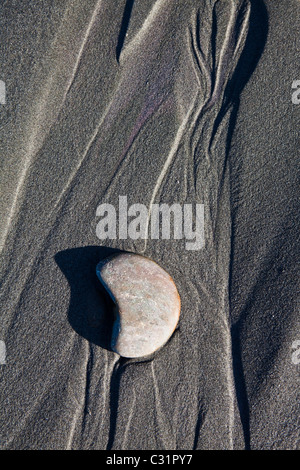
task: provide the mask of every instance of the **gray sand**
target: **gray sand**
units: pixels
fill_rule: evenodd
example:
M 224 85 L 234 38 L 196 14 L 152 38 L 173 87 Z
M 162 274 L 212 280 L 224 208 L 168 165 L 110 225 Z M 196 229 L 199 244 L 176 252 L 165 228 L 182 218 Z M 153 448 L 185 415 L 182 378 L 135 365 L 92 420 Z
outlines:
M 299 289 L 299 146 L 300 106 L 291 102 L 293 80 L 300 80 L 300 4 L 298 0 L 235 1 L 182 0 L 70 0 L 20 1 L 1 1 L 0 79 L 6 83 L 6 104 L 0 104 L 0 140 L 1 306 L 0 339 L 6 346 L 6 364 L 0 365 L 0 447 L 8 449 L 299 449 L 299 364 L 292 360 L 292 344 L 300 338 L 298 293 Z M 95 267 L 101 259 L 117 249 L 144 254 L 162 266 L 175 280 L 183 305 L 179 325 L 169 342 L 153 356 L 139 360 L 121 358 L 110 350 L 111 312 L 99 288 Z M 119 195 L 128 196 L 128 204 L 141 203 L 148 207 L 153 203 L 205 204 L 205 247 L 197 251 L 187 251 L 184 240 L 100 240 L 96 235 L 96 207 L 105 202 L 118 206 Z

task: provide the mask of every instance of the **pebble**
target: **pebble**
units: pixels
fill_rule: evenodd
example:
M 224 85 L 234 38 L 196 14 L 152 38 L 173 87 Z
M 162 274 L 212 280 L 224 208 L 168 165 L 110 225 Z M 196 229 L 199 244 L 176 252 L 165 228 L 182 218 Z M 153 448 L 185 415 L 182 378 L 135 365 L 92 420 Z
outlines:
M 134 253 L 120 253 L 101 261 L 96 268 L 97 276 L 115 304 L 115 317 L 110 348 L 124 358 L 133 358 L 146 356 L 161 348 L 168 340 L 174 331 L 179 319 L 181 301 L 176 286 L 170 275 L 156 263 L 150 259 Z

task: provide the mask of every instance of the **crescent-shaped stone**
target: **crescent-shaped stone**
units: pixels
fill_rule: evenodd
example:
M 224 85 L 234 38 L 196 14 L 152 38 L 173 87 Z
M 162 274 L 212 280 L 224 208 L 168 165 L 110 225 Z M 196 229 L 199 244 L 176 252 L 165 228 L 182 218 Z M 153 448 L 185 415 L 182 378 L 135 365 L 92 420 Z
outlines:
M 155 262 L 143 256 L 132 253 L 121 253 L 110 257 L 100 262 L 97 266 L 96 270 L 98 278 L 115 304 L 115 319 L 112 333 L 111 346 L 113 351 L 126 358 L 133 358 L 146 356 L 161 348 L 168 340 L 174 331 L 179 319 L 181 301 L 176 286 L 170 275 Z

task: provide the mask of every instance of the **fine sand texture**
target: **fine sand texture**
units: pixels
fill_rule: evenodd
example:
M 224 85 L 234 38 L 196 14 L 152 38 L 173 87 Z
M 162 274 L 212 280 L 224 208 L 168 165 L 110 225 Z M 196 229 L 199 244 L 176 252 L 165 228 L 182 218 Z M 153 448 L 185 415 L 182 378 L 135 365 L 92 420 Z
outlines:
M 40 449 L 173 450 L 190 449 L 300 449 L 300 391 L 299 252 L 299 210 L 300 104 L 293 98 L 293 83 L 300 78 L 300 0 L 87 0 L 3 0 L 0 11 L 0 80 L 5 83 L 5 97 L 0 104 L 0 234 L 1 256 L 0 339 L 2 347 L 0 370 L 0 449 Z M 112 307 L 105 298 L 96 275 L 98 261 L 120 250 L 149 256 L 174 278 L 181 300 L 181 314 L 177 328 L 167 344 L 149 357 L 126 360 L 111 350 Z M 187 249 L 188 236 L 176 239 L 120 237 L 99 239 L 97 208 L 105 202 L 118 209 L 120 196 L 126 196 L 128 205 L 142 204 L 150 211 L 154 204 L 204 205 L 204 245 L 193 250 Z

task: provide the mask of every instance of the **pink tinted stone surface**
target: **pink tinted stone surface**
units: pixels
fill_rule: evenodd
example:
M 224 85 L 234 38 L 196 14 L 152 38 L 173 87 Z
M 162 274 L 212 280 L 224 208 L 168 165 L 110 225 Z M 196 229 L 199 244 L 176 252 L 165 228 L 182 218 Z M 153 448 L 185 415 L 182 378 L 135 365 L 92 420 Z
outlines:
M 174 331 L 178 322 L 180 313 L 180 298 L 176 287 L 170 275 L 157 264 L 148 258 L 136 254 L 122 253 L 103 260 L 97 266 L 96 272 L 99 279 L 116 305 L 116 316 L 113 328 L 111 345 L 113 350 L 123 357 L 129 358 L 146 356 L 154 352 L 166 343 Z

